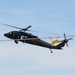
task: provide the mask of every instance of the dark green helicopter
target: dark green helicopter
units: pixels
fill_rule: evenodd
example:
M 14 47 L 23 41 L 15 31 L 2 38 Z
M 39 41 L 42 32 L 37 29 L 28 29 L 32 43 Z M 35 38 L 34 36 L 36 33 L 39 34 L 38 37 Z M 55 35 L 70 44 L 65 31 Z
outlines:
M 25 31 L 29 31 L 28 30 L 31 26 L 31 25 L 26 28 L 22 28 L 24 29 L 18 27 L 6 24 L 0 23 L 2 25 L 3 25 L 15 28 L 20 29 L 19 31 L 11 31 L 7 33 L 4 34 L 4 36 L 10 39 L 14 40 L 14 41 L 17 45 L 19 41 L 21 42 L 30 44 L 40 46 L 45 47 L 50 49 L 51 53 L 53 53 L 52 49 L 54 49 L 61 50 L 63 46 L 64 48 L 65 44 L 68 46 L 68 41 L 71 40 L 72 40 L 72 38 L 66 39 L 66 35 L 64 33 L 64 40 L 61 41 L 57 40 L 52 41 L 52 43 L 51 44 L 47 42 L 46 42 L 34 35 L 30 33 L 29 33 Z M 58 43 L 57 45 L 53 45 L 57 43 Z M 50 36 L 50 38 L 51 38 L 51 37 Z

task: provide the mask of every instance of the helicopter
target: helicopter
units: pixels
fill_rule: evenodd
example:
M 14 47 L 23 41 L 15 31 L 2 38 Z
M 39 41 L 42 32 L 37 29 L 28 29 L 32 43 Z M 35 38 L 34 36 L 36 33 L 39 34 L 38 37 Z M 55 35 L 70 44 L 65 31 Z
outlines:
M 53 53 L 52 49 L 61 50 L 62 50 L 62 49 L 65 45 L 65 43 L 68 47 L 68 41 L 74 39 L 72 38 L 67 39 L 65 33 L 64 34 L 64 40 L 59 40 L 57 39 L 52 41 L 51 44 L 47 42 L 32 34 L 27 32 L 29 28 L 33 27 L 31 25 L 25 28 L 21 28 L 7 24 L 1 23 L 0 24 L 3 25 L 11 27 L 18 29 L 20 30 L 18 31 L 11 31 L 7 33 L 4 34 L 4 36 L 10 39 L 14 40 L 14 41 L 17 45 L 19 42 L 19 41 L 23 43 L 26 43 L 39 46 L 43 47 L 48 48 L 50 49 L 51 53 Z M 57 45 L 54 44 L 58 43 L 57 44 Z M 51 37 L 50 36 L 50 38 L 51 38 Z

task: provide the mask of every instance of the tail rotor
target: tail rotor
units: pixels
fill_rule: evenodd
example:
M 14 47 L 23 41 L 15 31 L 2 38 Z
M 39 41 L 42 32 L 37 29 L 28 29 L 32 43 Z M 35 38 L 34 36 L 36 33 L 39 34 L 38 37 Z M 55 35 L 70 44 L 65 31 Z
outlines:
M 65 33 L 64 34 L 64 40 L 66 41 L 66 45 L 68 48 L 68 41 L 74 39 L 72 38 L 67 39 Z

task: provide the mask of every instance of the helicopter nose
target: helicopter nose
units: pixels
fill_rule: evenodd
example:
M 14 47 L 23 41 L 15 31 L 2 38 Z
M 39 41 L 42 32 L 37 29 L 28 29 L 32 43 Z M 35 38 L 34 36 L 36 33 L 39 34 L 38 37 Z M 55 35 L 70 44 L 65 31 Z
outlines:
M 6 33 L 3 35 L 6 37 L 8 37 L 8 34 Z

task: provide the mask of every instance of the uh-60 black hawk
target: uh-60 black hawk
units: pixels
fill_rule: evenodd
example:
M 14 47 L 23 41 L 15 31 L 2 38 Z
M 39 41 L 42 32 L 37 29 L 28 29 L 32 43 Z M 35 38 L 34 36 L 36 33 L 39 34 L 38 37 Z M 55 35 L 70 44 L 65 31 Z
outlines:
M 72 40 L 72 38 L 66 39 L 66 35 L 64 33 L 64 40 L 61 41 L 57 40 L 52 41 L 52 43 L 51 44 L 47 42 L 44 41 L 36 36 L 31 34 L 31 33 L 26 32 L 27 30 L 28 32 L 28 30 L 31 26 L 26 27 L 28 28 L 23 28 L 23 29 L 18 27 L 6 24 L 0 23 L 0 24 L 11 27 L 16 28 L 21 30 L 17 31 L 11 31 L 9 32 L 4 34 L 4 36 L 11 39 L 15 41 L 16 44 L 18 44 L 19 40 L 21 42 L 30 44 L 40 46 L 45 47 L 50 49 L 51 53 L 53 53 L 52 49 L 54 49 L 61 50 L 63 46 L 64 48 L 65 44 L 68 46 L 68 43 L 66 43 L 70 40 Z M 57 43 L 58 43 L 57 45 L 53 45 Z M 51 37 L 50 36 L 50 38 L 51 38 Z

